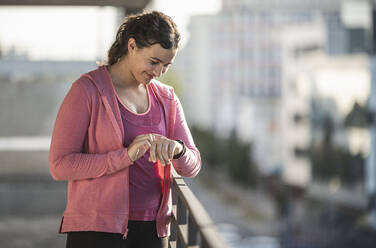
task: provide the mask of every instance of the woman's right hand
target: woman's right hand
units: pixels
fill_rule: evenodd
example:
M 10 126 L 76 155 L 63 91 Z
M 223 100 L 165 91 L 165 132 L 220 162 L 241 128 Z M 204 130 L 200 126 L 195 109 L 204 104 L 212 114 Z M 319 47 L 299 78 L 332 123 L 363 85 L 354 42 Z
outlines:
M 133 163 L 135 161 L 144 155 L 150 148 L 153 140 L 152 141 L 153 138 L 151 134 L 144 134 L 137 136 L 128 147 L 128 153 L 129 157 Z

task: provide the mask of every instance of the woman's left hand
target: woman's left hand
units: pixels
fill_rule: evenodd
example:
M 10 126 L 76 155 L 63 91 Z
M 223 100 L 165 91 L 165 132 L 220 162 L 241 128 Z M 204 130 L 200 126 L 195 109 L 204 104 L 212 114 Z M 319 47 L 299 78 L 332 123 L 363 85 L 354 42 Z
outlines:
M 174 155 L 178 154 L 179 153 L 183 150 L 183 146 L 178 142 L 174 140 L 169 139 L 164 136 L 157 134 L 152 134 L 153 140 L 150 148 L 150 152 L 149 161 L 154 162 L 158 160 L 164 165 L 168 164 L 173 159 Z

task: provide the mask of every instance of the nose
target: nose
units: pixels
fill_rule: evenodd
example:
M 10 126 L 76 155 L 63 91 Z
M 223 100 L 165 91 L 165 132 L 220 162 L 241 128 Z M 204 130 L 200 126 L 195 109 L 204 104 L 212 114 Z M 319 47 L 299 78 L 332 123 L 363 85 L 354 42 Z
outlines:
M 158 67 L 157 65 L 153 71 L 154 76 L 156 77 L 160 77 L 163 73 L 163 65 L 158 65 Z

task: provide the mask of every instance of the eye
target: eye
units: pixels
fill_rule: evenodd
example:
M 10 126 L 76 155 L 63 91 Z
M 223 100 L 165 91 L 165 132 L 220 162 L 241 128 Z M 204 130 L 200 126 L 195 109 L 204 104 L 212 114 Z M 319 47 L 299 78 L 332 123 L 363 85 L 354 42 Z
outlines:
M 152 65 L 156 65 L 160 62 L 158 62 L 151 60 L 150 59 L 150 64 Z

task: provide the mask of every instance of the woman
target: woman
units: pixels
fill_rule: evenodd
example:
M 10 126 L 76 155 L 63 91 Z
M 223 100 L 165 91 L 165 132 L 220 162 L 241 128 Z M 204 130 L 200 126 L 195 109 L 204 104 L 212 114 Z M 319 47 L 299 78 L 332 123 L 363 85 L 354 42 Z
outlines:
M 170 233 L 169 227 L 172 208 L 171 197 L 171 164 L 181 176 L 192 177 L 198 174 L 201 167 L 200 155 L 194 143 L 186 122 L 181 105 L 172 88 L 161 83 L 154 79 L 166 72 L 176 56 L 180 35 L 172 19 L 160 12 L 153 11 L 127 17 L 118 30 L 115 41 L 109 50 L 107 64 L 83 75 L 73 83 L 61 106 L 57 116 L 52 137 L 49 160 L 51 173 L 54 180 L 68 180 L 68 197 L 67 206 L 62 217 L 59 233 L 67 233 L 67 247 L 138 247 L 167 247 L 167 239 Z

